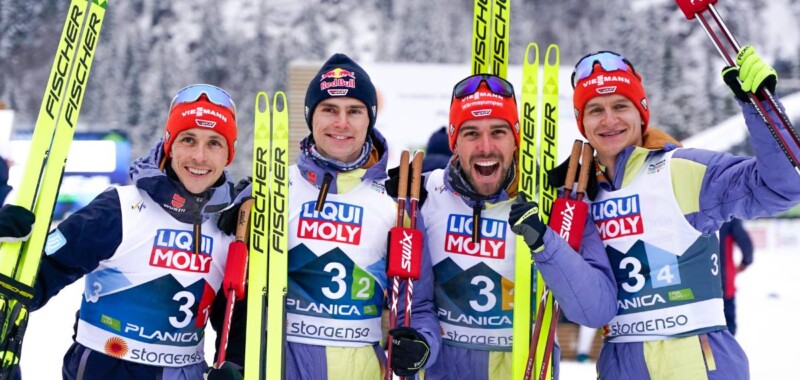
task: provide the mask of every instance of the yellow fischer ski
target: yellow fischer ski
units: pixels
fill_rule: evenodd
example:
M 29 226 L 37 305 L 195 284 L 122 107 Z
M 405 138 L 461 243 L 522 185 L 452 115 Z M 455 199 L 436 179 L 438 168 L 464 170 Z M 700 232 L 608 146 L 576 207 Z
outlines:
M 268 259 L 267 253 L 269 241 L 267 198 L 270 169 L 269 161 L 270 155 L 271 125 L 269 98 L 265 92 L 260 92 L 256 95 L 255 106 L 252 187 L 252 194 L 254 201 L 250 221 L 250 229 L 248 265 L 246 342 L 245 355 L 245 380 L 260 380 L 265 378 L 266 356 L 266 310 Z M 264 109 L 259 105 L 264 104 Z
M 271 115 L 267 93 L 261 92 L 256 96 L 255 109 L 254 146 L 252 192 L 255 201 L 251 217 L 250 250 L 248 274 L 248 288 L 247 335 L 245 361 L 245 380 L 280 379 L 285 378 L 283 345 L 285 340 L 285 305 L 288 282 L 288 125 L 288 106 L 284 92 L 275 93 Z M 260 106 L 262 102 L 266 105 L 263 111 Z
M 17 362 L 27 319 L 27 309 L 20 304 L 27 304 L 32 298 L 32 288 L 45 244 L 67 157 L 87 87 L 91 68 L 104 19 L 107 0 L 73 0 L 70 4 L 36 123 L 22 180 L 14 203 L 33 211 L 37 218 L 31 236 L 27 242 L 3 243 L 0 249 L 0 315 L 3 321 L 0 352 L 0 359 L 6 364 Z
M 549 183 L 547 172 L 556 166 L 558 141 L 558 92 L 559 50 L 557 45 L 550 45 L 545 53 L 541 105 L 537 112 L 539 85 L 539 50 L 537 44 L 532 43 L 527 46 L 523 67 L 523 79 L 520 118 L 521 122 L 520 141 L 520 179 L 518 191 L 530 199 L 535 199 L 539 205 L 541 218 L 547 224 L 558 191 Z M 554 303 L 552 295 L 536 269 L 527 245 L 521 237 L 517 237 L 515 264 L 515 292 L 512 355 L 512 378 L 528 380 L 534 376 L 538 379 L 553 379 L 553 357 L 550 358 L 546 370 L 542 372 L 545 349 L 547 342 L 547 333 L 552 325 L 558 322 L 553 320 Z M 536 314 L 533 334 L 531 330 L 531 293 L 534 289 L 538 306 L 533 310 Z M 545 336 L 540 335 L 540 331 L 545 331 Z
M 508 65 L 510 12 L 511 0 L 475 0 L 474 5 L 472 48 L 472 62 L 471 66 L 472 74 L 490 73 L 506 79 Z
M 275 96 L 273 106 L 272 138 L 270 156 L 271 169 L 270 178 L 270 216 L 268 294 L 267 331 L 267 365 L 266 370 L 268 379 L 285 379 L 284 356 L 283 351 L 286 333 L 285 316 L 285 307 L 288 283 L 288 145 L 289 133 L 288 106 L 284 92 L 278 92 Z
M 558 78 L 560 63 L 559 50 L 557 45 L 549 45 L 545 56 L 543 76 L 542 99 L 539 140 L 538 147 L 540 167 L 539 174 L 539 193 L 538 202 L 541 212 L 542 221 L 547 225 L 558 190 L 550 184 L 546 173 L 557 165 L 558 155 L 557 151 L 558 143 Z M 537 271 L 534 276 L 536 288 L 536 299 L 540 302 L 537 308 L 537 316 L 542 307 L 542 319 L 536 321 L 534 336 L 540 338 L 530 344 L 534 347 L 534 371 L 533 375 L 540 379 L 553 379 L 553 356 L 549 361 L 545 373 L 542 372 L 544 354 L 547 343 L 548 332 L 553 324 L 558 322 L 553 320 L 554 302 L 552 294 L 546 287 L 544 281 Z M 546 334 L 537 333 L 542 331 Z
M 538 157 L 536 139 L 540 133 L 537 129 L 538 94 L 539 88 L 539 50 L 537 44 L 532 43 L 527 46 L 523 65 L 520 110 L 520 126 L 519 170 L 520 176 L 518 192 L 525 195 L 528 200 L 536 199 L 536 184 L 538 172 L 537 161 Z M 518 236 L 516 242 L 515 271 L 515 284 L 512 344 L 512 379 L 522 379 L 529 354 L 531 330 L 531 299 L 532 283 L 531 279 L 533 262 L 531 257 L 530 250 L 522 237 Z

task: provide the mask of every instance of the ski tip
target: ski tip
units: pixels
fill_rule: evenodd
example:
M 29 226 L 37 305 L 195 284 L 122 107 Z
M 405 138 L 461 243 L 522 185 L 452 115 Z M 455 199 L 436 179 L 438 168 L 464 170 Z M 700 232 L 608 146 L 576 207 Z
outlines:
M 557 44 L 552 44 L 548 46 L 545 57 L 545 66 L 553 66 L 558 67 L 560 64 L 560 50 Z
M 256 114 L 261 114 L 269 112 L 269 98 L 267 92 L 261 91 L 256 94 L 255 101 L 255 110 Z
M 526 49 L 525 56 L 525 64 L 538 66 L 539 56 L 539 51 L 538 46 L 536 43 L 530 42 L 532 43 L 529 43 Z M 531 54 L 531 50 L 533 50 L 533 61 L 530 61 Z
M 275 93 L 273 100 L 273 109 L 277 112 L 281 112 L 286 109 L 287 105 L 287 98 L 284 92 L 283 91 L 279 91 Z

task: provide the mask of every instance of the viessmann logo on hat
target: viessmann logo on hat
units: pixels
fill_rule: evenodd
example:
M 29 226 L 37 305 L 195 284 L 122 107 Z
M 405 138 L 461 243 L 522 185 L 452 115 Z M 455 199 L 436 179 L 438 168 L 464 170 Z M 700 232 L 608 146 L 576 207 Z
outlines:
M 631 84 L 630 78 L 624 76 L 610 75 L 600 75 L 595 78 L 585 81 L 581 85 L 585 88 L 591 86 L 604 86 L 608 82 L 618 82 L 627 84 Z
M 181 113 L 181 117 L 194 116 L 203 116 L 207 115 L 219 118 L 225 123 L 228 121 L 227 116 L 215 110 L 207 108 L 201 107 L 197 107 L 195 108 L 186 110 Z

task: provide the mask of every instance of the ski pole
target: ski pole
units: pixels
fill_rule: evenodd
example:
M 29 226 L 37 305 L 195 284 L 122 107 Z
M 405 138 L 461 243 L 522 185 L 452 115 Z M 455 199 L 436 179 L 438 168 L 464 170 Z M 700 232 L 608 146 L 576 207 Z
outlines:
M 713 5 L 718 0 L 675 0 L 687 19 L 697 19 L 700 24 L 728 66 L 737 66 L 735 57 L 740 50 L 740 46 Z M 767 88 L 761 88 L 756 91 L 769 105 L 775 111 L 779 118 L 783 128 L 768 116 L 767 110 L 759 100 L 756 93 L 751 92 L 747 94 L 751 102 L 756 108 L 759 115 L 765 123 L 796 171 L 800 174 L 800 158 L 793 152 L 787 139 L 780 133 L 780 129 L 785 129 L 792 141 L 794 147 L 800 149 L 800 139 L 786 113 L 778 106 L 773 94 Z M 709 19 L 715 24 L 711 25 Z M 714 26 L 720 31 L 715 31 Z M 725 38 L 720 38 L 719 33 Z
M 236 230 L 235 233 L 235 240 L 230 244 L 226 264 L 225 275 L 223 281 L 223 289 L 226 295 L 227 300 L 225 312 L 225 317 L 220 338 L 220 343 L 218 357 L 215 367 L 220 368 L 225 361 L 232 316 L 234 308 L 234 301 L 243 299 L 246 282 L 246 278 L 248 259 L 247 239 L 249 231 L 249 220 L 254 199 L 248 199 L 239 206 Z
M 409 151 L 405 150 L 401 153 L 399 168 L 400 172 L 398 185 L 396 227 L 402 227 L 405 219 L 405 212 L 408 184 Z M 398 276 L 392 276 L 392 290 L 390 302 L 389 331 L 397 327 L 399 290 L 400 286 L 400 280 Z M 391 343 L 391 336 L 388 337 L 387 358 L 385 373 L 385 380 L 392 380 L 391 357 L 392 352 Z
M 593 150 L 590 144 L 577 140 L 573 144 L 568 166 L 562 196 L 554 202 L 549 226 L 567 241 L 574 250 L 578 251 L 581 243 L 582 231 L 588 212 L 588 206 L 582 201 L 588 182 L 588 176 L 592 161 Z M 547 298 L 552 290 L 545 286 L 537 311 L 537 322 L 534 328 L 528 359 L 524 375 L 525 380 L 531 379 L 536 355 L 536 347 L 541 335 L 542 327 L 538 320 L 544 313 Z M 547 332 L 547 337 L 541 367 L 537 379 L 545 380 L 553 350 L 557 323 L 552 323 Z M 552 308 L 552 320 L 557 322 L 560 312 L 558 302 L 554 300 Z M 576 199 L 572 199 L 572 192 L 576 179 L 578 173 L 576 195 Z M 581 169 L 579 175 L 576 168 L 582 158 Z
M 404 226 L 406 198 L 407 190 L 398 191 L 398 214 L 397 225 L 390 229 L 388 243 L 387 276 L 393 279 L 392 311 L 390 315 L 390 329 L 396 328 L 398 315 L 397 304 L 399 297 L 399 282 L 403 279 L 406 283 L 406 300 L 404 316 L 404 326 L 410 326 L 413 289 L 413 280 L 420 279 L 421 265 L 422 243 L 423 239 L 421 231 L 417 230 L 415 220 L 418 207 L 422 162 L 422 152 L 416 152 L 412 160 L 411 169 L 412 180 L 409 215 L 411 220 L 409 229 Z M 408 188 L 408 152 L 403 152 L 401 167 L 405 166 L 406 170 L 401 170 L 400 188 Z M 390 341 L 386 375 L 387 380 L 391 379 L 392 374 L 391 370 L 392 352 L 391 348 L 394 341 Z
M 571 231 L 569 242 L 571 247 L 577 251 L 580 249 L 582 233 L 580 233 L 585 223 L 588 207 L 583 201 L 588 183 L 589 172 L 594 154 L 592 146 L 588 143 L 584 143 L 581 149 L 581 158 L 582 164 L 578 179 L 578 186 L 576 190 L 576 197 L 575 201 L 567 201 L 573 203 L 576 208 L 573 218 L 570 222 L 570 227 L 575 229 Z M 552 323 L 548 333 L 547 342 L 545 348 L 543 364 L 539 379 L 544 380 L 553 350 L 557 323 Z M 553 320 L 557 321 L 560 313 L 560 307 L 557 301 L 554 300 Z M 571 185 L 568 191 L 565 185 L 565 194 L 571 194 Z M 581 218 L 581 212 L 579 206 L 582 205 L 584 210 Z M 574 177 L 574 171 L 571 177 L 568 170 L 568 179 Z M 555 216 L 550 220 L 558 220 Z M 569 199 L 568 195 L 565 199 Z
M 546 287 L 540 300 L 537 310 L 537 317 L 532 336 L 527 363 L 525 371 L 524 379 L 527 380 L 531 379 L 536 353 L 537 346 L 541 333 L 542 326 L 540 322 L 545 309 L 547 296 L 550 289 Z M 568 164 L 567 173 L 565 178 L 563 197 L 568 198 L 572 190 L 580 156 L 582 141 L 576 140 L 573 145 Z M 542 365 L 542 369 L 541 373 L 546 373 L 546 365 Z
M 412 160 L 411 177 L 410 204 L 409 219 L 410 217 L 410 227 L 412 230 L 416 230 L 416 222 L 420 192 L 422 166 L 424 154 L 420 151 L 416 151 Z M 406 278 L 406 300 L 404 322 L 404 326 L 410 326 L 413 289 L 413 282 L 411 278 Z

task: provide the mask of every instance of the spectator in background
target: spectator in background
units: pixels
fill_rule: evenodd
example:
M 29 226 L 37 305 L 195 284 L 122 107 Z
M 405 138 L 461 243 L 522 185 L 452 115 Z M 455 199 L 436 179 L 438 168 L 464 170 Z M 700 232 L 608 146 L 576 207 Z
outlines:
M 8 138 L 4 138 L 3 140 L 0 140 L 0 206 L 5 205 L 7 198 L 13 187 L 8 184 L 10 167 L 14 165 L 14 161 L 12 159 L 10 149 L 10 142 Z M 4 102 L 0 101 L 0 110 L 6 109 L 6 106 Z
M 744 228 L 741 220 L 735 218 L 730 221 L 723 224 L 719 231 L 720 253 L 721 259 L 723 291 L 724 311 L 727 327 L 731 334 L 735 335 L 737 327 L 736 322 L 735 293 L 736 291 L 735 284 L 735 280 L 736 274 L 745 270 L 753 261 L 753 245 L 750 236 Z M 741 262 L 736 266 L 733 253 L 734 243 L 740 248 L 742 255 Z
M 588 326 L 578 325 L 579 328 L 577 337 L 576 354 L 576 361 L 582 363 L 587 362 L 591 359 L 590 355 L 592 344 L 597 333 L 597 329 Z
M 449 147 L 449 140 L 445 127 L 441 127 L 430 136 L 427 145 L 423 165 L 423 173 L 438 169 L 443 169 L 447 166 L 452 155 L 452 152 Z
M 0 156 L 0 205 L 5 204 L 6 198 L 13 188 L 8 184 L 9 174 L 9 170 L 10 166 L 9 163 L 4 157 Z

